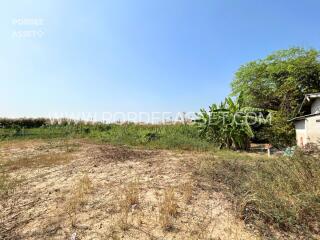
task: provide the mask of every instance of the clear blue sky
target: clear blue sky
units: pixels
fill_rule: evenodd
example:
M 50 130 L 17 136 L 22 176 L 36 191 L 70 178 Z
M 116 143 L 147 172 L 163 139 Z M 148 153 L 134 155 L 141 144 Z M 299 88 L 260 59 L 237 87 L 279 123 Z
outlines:
M 46 116 L 51 112 L 162 111 L 195 111 L 214 102 L 220 102 L 230 91 L 230 83 L 235 72 L 241 64 L 263 57 L 276 50 L 295 46 L 320 48 L 320 0 L 287 0 L 269 1 L 247 0 L 115 0 L 106 1 L 56 0 L 11 0 L 0 2 L 0 116 L 19 117 L 29 117 Z M 41 19 L 41 25 L 20 22 L 24 19 Z M 36 36 L 22 36 L 27 31 L 37 32 Z

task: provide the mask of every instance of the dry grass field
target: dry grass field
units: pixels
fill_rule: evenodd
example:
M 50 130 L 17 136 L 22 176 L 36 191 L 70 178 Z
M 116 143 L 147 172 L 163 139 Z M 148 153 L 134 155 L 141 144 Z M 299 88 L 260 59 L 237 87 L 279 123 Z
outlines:
M 195 174 L 199 158 L 205 157 L 205 153 L 198 153 L 190 151 L 149 150 L 92 143 L 88 141 L 78 140 L 19 140 L 0 143 L 0 161 L 2 172 L 0 176 L 1 194 L 0 217 L 0 239 L 247 239 L 260 239 L 257 235 L 244 224 L 235 214 L 231 204 L 221 192 L 215 190 L 214 186 Z

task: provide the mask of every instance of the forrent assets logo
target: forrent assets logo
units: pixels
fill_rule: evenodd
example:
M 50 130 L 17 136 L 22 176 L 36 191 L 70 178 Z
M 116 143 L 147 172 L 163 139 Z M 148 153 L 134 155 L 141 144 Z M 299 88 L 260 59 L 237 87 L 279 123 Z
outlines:
M 44 23 L 44 19 L 42 18 L 14 18 L 16 19 L 12 19 L 12 25 L 16 27 L 15 28 L 12 33 L 12 37 L 15 38 L 42 38 L 45 34 L 44 30 L 43 29 Z

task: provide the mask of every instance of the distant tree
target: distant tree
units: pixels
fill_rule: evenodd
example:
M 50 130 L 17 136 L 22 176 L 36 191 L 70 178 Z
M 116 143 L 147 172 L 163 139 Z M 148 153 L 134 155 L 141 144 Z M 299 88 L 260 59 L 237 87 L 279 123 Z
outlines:
M 251 62 L 244 65 L 236 72 L 235 77 L 232 83 L 232 95 L 239 95 L 242 91 L 244 104 L 246 106 L 261 108 L 275 111 L 275 120 L 270 128 L 269 136 L 274 136 L 270 140 L 279 145 L 286 145 L 294 143 L 294 135 L 293 126 L 287 120 L 295 116 L 305 94 L 312 93 L 320 91 L 320 54 L 317 50 L 313 49 L 306 50 L 302 48 L 290 48 L 292 49 L 278 51 L 268 56 L 264 59 Z

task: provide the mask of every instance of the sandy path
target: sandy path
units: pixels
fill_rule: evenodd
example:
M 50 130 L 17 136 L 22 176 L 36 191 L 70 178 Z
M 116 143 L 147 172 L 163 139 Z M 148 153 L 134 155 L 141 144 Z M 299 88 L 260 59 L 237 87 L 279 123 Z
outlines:
M 0 211 L 1 222 L 0 237 L 7 239 L 71 239 L 75 237 L 79 239 L 257 239 L 245 229 L 243 223 L 235 218 L 231 210 L 231 206 L 221 193 L 215 192 L 209 185 L 194 178 L 193 172 L 200 154 L 187 152 L 159 151 L 149 151 L 78 142 L 55 142 L 27 141 L 0 145 L 0 163 L 5 163 L 27 157 L 32 158 L 44 155 L 53 155 L 66 156 L 69 161 L 51 160 L 44 166 L 39 163 L 32 167 L 10 164 L 10 177 L 20 182 L 13 193 L 6 200 L 1 202 Z M 173 187 L 178 208 L 178 215 L 172 218 L 172 228 L 168 230 L 161 228 L 159 208 L 162 204 L 164 190 Z M 68 214 L 68 203 L 72 198 L 76 183 L 84 176 L 88 176 L 93 186 L 85 196 L 85 202 L 72 215 Z M 131 182 L 136 182 L 139 192 L 139 203 L 133 206 L 127 216 L 127 229 L 122 229 L 123 211 L 120 203 L 124 195 L 124 190 L 129 186 Z M 191 191 L 191 198 L 187 200 L 187 194 Z

